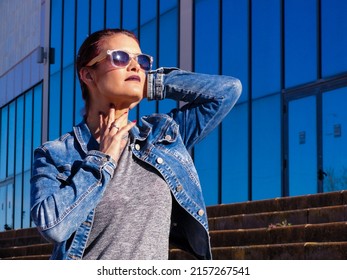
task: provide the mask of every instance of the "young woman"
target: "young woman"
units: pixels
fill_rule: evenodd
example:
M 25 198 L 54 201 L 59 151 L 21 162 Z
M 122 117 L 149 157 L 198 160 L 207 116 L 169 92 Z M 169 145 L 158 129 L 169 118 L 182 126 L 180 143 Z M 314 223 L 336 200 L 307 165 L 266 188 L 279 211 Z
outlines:
M 200 259 L 212 259 L 205 206 L 197 173 L 189 153 L 195 143 L 200 141 L 218 125 L 235 104 L 241 92 L 241 83 L 235 78 L 217 75 L 198 74 L 171 68 L 161 68 L 151 72 L 152 57 L 142 54 L 137 38 L 129 30 L 109 29 L 92 33 L 81 46 L 76 63 L 86 109 L 83 121 L 70 132 L 53 141 L 45 143 L 35 150 L 35 157 L 32 180 L 31 215 L 42 235 L 55 244 L 51 259 L 168 259 L 169 241 L 190 252 Z M 168 98 L 185 102 L 184 106 L 167 114 L 154 114 L 142 117 L 140 124 L 128 120 L 128 112 L 145 97 L 157 100 Z

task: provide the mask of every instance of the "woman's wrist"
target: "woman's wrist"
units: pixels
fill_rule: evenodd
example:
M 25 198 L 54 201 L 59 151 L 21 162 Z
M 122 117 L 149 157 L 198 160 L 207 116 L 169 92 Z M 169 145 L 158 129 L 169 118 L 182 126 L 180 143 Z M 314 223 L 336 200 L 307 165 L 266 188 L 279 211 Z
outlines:
M 148 100 L 161 100 L 165 98 L 164 87 L 163 80 L 164 82 L 164 70 L 163 68 L 159 68 L 159 69 L 147 72 L 147 79 L 146 96 Z

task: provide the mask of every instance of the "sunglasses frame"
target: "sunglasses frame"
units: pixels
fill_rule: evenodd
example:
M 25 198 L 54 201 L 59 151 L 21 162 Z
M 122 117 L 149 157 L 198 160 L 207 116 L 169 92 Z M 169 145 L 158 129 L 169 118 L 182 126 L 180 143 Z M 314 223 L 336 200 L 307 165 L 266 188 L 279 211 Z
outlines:
M 128 53 L 127 51 L 121 50 L 108 50 L 107 49 L 106 54 L 102 53 L 92 59 L 92 60 L 85 66 L 90 67 L 100 62 L 106 58 L 108 56 L 110 57 L 111 63 L 115 68 L 124 68 L 130 64 L 131 59 L 135 59 L 138 64 L 140 65 L 141 69 L 146 70 L 144 71 L 149 71 L 152 69 L 153 57 L 149 55 L 141 53 Z M 127 54 L 128 54 L 130 59 L 129 60 L 126 66 L 116 66 L 113 60 L 112 53 L 119 51 L 126 53 Z M 150 62 L 150 65 L 148 70 L 142 68 L 138 61 L 138 56 L 139 56 L 142 55 L 148 57 Z

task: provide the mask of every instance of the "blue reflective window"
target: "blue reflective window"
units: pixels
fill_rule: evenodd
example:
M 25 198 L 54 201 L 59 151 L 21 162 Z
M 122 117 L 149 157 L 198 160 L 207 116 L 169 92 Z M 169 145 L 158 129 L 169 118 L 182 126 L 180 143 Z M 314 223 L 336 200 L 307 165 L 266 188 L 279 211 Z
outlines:
M 24 140 L 25 138 L 23 149 L 23 173 L 24 171 L 23 180 L 23 202 L 22 219 L 23 227 L 30 227 L 30 186 L 31 168 L 33 145 L 32 147 L 33 129 L 33 118 L 32 120 L 33 112 L 33 90 L 30 90 L 25 96 L 25 105 L 24 128 Z
M 195 53 L 195 61 L 194 70 L 197 72 L 202 72 L 210 74 L 218 74 L 219 70 L 219 11 L 218 6 L 214 0 L 196 0 L 195 3 Z
M 74 65 L 70 65 L 70 66 L 64 69 L 63 73 L 62 102 L 61 125 L 61 132 L 62 134 L 67 132 L 70 131 L 73 125 L 74 109 L 74 81 L 75 75 L 74 77 L 75 70 Z
M 347 1 L 341 0 L 322 0 L 322 73 L 323 77 L 339 74 L 347 71 L 347 23 L 346 10 L 347 12 Z
M 121 25 L 120 18 L 121 20 L 120 2 L 122 0 L 106 0 L 106 28 L 119 28 Z
M 317 192 L 317 154 L 316 109 L 316 96 L 310 96 L 308 97 L 299 99 L 290 102 L 288 106 L 289 119 L 288 123 L 289 129 L 289 134 L 288 138 L 289 142 L 289 154 L 288 158 L 289 162 L 289 196 L 302 195 Z
M 126 0 L 128 1 L 123 1 L 123 6 L 122 15 L 123 13 L 122 22 L 122 26 L 125 30 L 126 29 L 133 31 L 136 35 L 137 34 L 138 22 L 138 8 L 139 10 L 138 0 Z
M 219 66 L 219 21 L 218 6 L 215 1 L 208 0 L 195 1 L 195 61 L 194 69 L 196 72 L 200 72 L 214 74 L 218 74 Z M 198 171 L 207 205 L 217 204 L 219 195 L 218 182 L 219 184 L 219 153 L 218 151 L 219 133 L 217 128 L 209 136 L 200 143 L 195 146 L 194 151 L 194 158 L 197 170 Z M 207 55 L 206 50 L 210 50 Z
M 177 0 L 161 1 L 160 4 L 159 32 L 159 42 L 158 67 L 162 66 L 171 67 L 177 67 L 178 63 L 178 5 Z M 167 113 L 173 108 L 177 107 L 177 101 L 166 99 L 159 102 L 158 109 L 160 113 Z
M 105 16 L 104 14 L 105 6 L 104 8 L 105 2 L 104 1 L 96 0 L 90 0 L 91 2 L 91 32 L 93 32 L 104 29 L 104 20 Z
M 63 29 L 64 27 L 63 36 L 63 68 L 64 68 L 74 63 L 74 51 L 75 47 L 74 45 L 75 39 L 74 41 L 75 35 L 75 1 L 64 1 L 64 8 Z
M 280 5 L 281 1 L 275 0 L 267 0 L 263 1 L 252 1 L 252 79 L 252 94 L 254 98 L 278 92 L 280 91 L 281 73 L 280 63 L 281 59 L 280 46 L 281 41 L 280 34 Z
M 79 49 L 83 42 L 87 37 L 89 33 L 89 9 L 88 0 L 78 0 L 77 7 L 77 13 L 76 36 L 76 56 Z M 77 73 L 75 73 L 75 104 L 74 113 L 75 111 L 74 120 L 74 125 L 80 122 L 84 113 L 84 103 Z
M 144 1 L 141 1 L 140 12 L 141 10 L 140 21 L 140 32 L 139 39 L 140 37 L 141 48 L 142 52 L 152 55 L 154 58 L 153 68 L 156 68 L 156 61 L 157 53 L 156 49 L 157 41 L 157 16 L 156 18 L 157 5 L 156 0 L 148 0 Z M 151 101 L 143 100 L 139 106 L 139 112 L 140 116 L 150 114 L 156 112 L 156 102 Z
M 61 118 L 60 120 L 61 112 L 60 114 L 61 106 L 61 79 L 60 72 L 58 72 L 53 75 L 50 76 L 49 95 L 49 119 L 48 136 L 48 140 L 52 140 L 55 139 L 60 136 L 61 132 L 60 133 L 60 128 Z
M 51 0 L 51 36 L 50 41 L 51 46 L 55 51 L 54 64 L 50 64 L 50 73 L 49 96 L 49 116 L 48 139 L 52 140 L 56 138 L 60 135 L 60 118 L 61 96 L 61 68 L 62 46 L 61 47 L 62 39 L 62 31 L 63 25 L 62 18 L 63 10 L 62 1 L 56 0 Z
M 346 133 L 347 121 L 347 113 L 346 109 L 347 99 L 347 88 L 346 87 L 324 93 L 323 96 L 323 110 L 322 114 L 323 122 L 323 169 L 327 175 L 324 180 L 324 184 L 323 188 L 325 192 L 343 190 L 347 190 L 347 137 Z
M 4 180 L 6 178 L 7 174 L 7 158 L 8 138 L 8 106 L 6 106 L 1 109 L 1 124 L 0 145 L 0 180 Z
M 23 171 L 23 145 L 24 137 L 23 133 L 24 129 L 24 95 L 23 95 L 17 99 L 16 104 L 16 123 L 15 146 L 15 186 L 14 184 L 15 192 L 15 197 L 14 204 L 15 208 L 14 221 L 14 228 L 21 228 L 22 214 L 22 197 L 23 177 L 22 179 Z
M 281 143 L 280 134 L 281 128 L 280 107 L 280 94 L 262 98 L 253 102 L 252 123 L 252 177 L 252 199 L 255 200 L 270 198 L 281 196 Z
M 223 10 L 222 20 L 223 18 L 222 26 L 223 31 L 222 36 L 222 74 L 236 77 L 240 79 L 242 83 L 242 94 L 239 100 L 241 102 L 248 99 L 248 85 L 249 57 L 248 53 L 249 49 L 248 45 L 249 43 L 248 20 L 248 1 L 231 0 L 227 1 L 223 1 L 222 12 Z
M 292 0 L 290 1 L 285 1 L 285 87 L 290 87 L 314 81 L 317 77 L 317 9 L 316 0 L 309 0 L 305 1 L 299 0 Z
M 10 177 L 14 175 L 15 146 L 15 139 L 16 119 L 16 110 L 15 106 L 16 104 L 17 103 L 13 102 L 9 104 L 9 116 L 8 137 L 8 158 L 7 164 L 8 162 L 7 172 L 8 170 L 7 176 Z
M 248 200 L 248 123 L 248 103 L 241 103 L 243 104 L 236 105 L 223 121 L 222 126 L 222 199 L 222 203 L 226 203 L 239 202 Z
M 33 105 L 33 148 L 37 147 L 41 144 L 42 140 L 42 89 L 42 84 L 40 84 L 34 88 Z
M 52 0 L 51 3 L 51 29 L 50 48 L 54 48 L 55 52 L 54 61 L 55 63 L 50 65 L 50 73 L 51 75 L 57 72 L 58 71 L 60 71 L 61 65 L 60 60 L 61 62 L 61 49 L 62 27 L 62 1 L 60 0 Z
M 74 88 L 75 70 L 74 66 L 75 52 L 75 31 L 75 1 L 64 1 L 64 16 L 63 57 L 62 89 L 62 103 L 61 126 L 61 132 L 62 134 L 70 131 L 73 124 L 74 118 Z

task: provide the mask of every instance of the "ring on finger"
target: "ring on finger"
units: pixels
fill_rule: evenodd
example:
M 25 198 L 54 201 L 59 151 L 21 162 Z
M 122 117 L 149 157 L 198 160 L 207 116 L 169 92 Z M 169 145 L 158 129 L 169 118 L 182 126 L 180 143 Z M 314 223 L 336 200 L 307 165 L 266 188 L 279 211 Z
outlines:
M 120 128 L 115 124 L 112 124 L 110 128 L 111 131 L 112 128 L 116 128 L 117 129 L 117 133 L 118 132 Z

